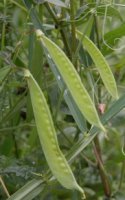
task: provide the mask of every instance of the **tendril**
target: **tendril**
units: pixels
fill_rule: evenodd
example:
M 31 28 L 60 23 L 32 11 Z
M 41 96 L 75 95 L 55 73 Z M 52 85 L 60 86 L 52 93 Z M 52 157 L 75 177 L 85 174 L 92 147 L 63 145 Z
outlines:
M 106 46 L 110 49 L 114 51 L 123 50 L 121 49 L 125 48 L 125 45 L 122 46 L 118 48 L 114 48 L 109 45 L 106 41 L 104 37 L 105 33 L 105 28 L 107 15 L 107 11 L 109 6 L 109 4 L 105 6 L 105 11 L 103 23 L 102 30 L 102 38 L 103 42 L 105 45 Z M 121 41 L 123 40 L 120 38 L 116 38 L 114 41 L 115 44 L 117 40 L 118 42 L 118 40 Z M 115 3 L 111 4 L 114 5 L 114 4 Z

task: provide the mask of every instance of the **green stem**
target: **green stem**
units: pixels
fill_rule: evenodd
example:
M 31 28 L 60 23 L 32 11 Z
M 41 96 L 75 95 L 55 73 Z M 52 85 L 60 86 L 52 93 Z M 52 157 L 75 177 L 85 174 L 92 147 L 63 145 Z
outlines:
M 21 129 L 25 128 L 28 129 L 26 128 L 36 127 L 35 123 L 26 123 L 21 125 L 15 126 L 14 126 L 3 128 L 0 129 L 0 132 L 5 132 L 4 134 L 6 134 L 6 132 L 14 130 L 16 129 L 20 129 L 23 128 Z
M 74 58 L 74 62 L 76 62 L 77 57 L 79 53 L 79 51 L 82 45 L 82 40 L 83 40 L 87 30 L 91 22 L 91 20 L 93 17 L 93 15 L 91 15 L 85 28 L 82 36 L 80 41 L 79 42 L 75 51 Z
M 1 51 L 3 51 L 5 44 L 5 32 L 6 26 L 6 22 L 4 19 L 2 29 L 2 33 L 1 38 L 2 36 L 1 41 Z M 7 4 L 6 0 L 4 0 L 4 18 L 6 18 L 7 10 Z
M 72 21 L 71 25 L 71 29 L 72 41 L 72 58 L 71 58 L 74 65 L 76 62 L 76 60 L 74 64 L 74 56 L 76 49 L 76 34 L 75 19 L 75 11 L 74 4 L 75 4 L 74 0 L 70 0 L 70 20 Z
M 97 40 L 97 45 L 100 50 L 100 45 L 99 32 L 98 23 L 99 25 L 97 16 L 94 15 L 95 27 L 96 36 Z
M 20 159 L 19 158 L 18 146 L 15 135 L 12 131 L 11 133 L 14 144 L 14 152 L 16 159 Z
M 14 0 L 10 0 L 10 1 L 22 10 L 26 12 L 27 12 L 27 9 L 16 1 Z
M 57 26 L 58 28 L 59 26 L 60 33 L 65 47 L 66 53 L 69 58 L 71 58 L 71 53 L 67 39 L 65 34 L 64 30 L 60 28 L 60 24 L 54 12 L 48 3 L 45 3 L 45 5 L 48 11 L 52 17 L 54 21 Z
M 123 178 L 124 180 L 125 170 L 125 159 L 122 163 L 121 169 L 120 180 L 118 189 L 120 190 L 122 186 Z M 123 148 L 124 150 L 125 144 L 125 136 L 124 138 L 124 142 L 123 146 L 124 144 Z
M 0 182 L 3 188 L 3 189 L 9 199 L 10 195 L 3 180 L 1 176 L 0 177 Z
M 120 190 L 121 189 L 124 176 L 125 172 L 125 159 L 122 164 L 121 170 L 120 181 L 118 189 Z
M 95 29 L 96 36 L 97 46 L 99 50 L 100 48 L 100 44 L 99 33 L 99 29 L 98 25 L 99 25 L 97 16 L 94 15 Z M 101 96 L 101 87 L 99 87 L 97 88 L 98 92 L 97 95 L 98 93 L 98 102 L 102 103 L 100 102 L 102 101 Z M 100 81 L 99 80 L 99 82 L 100 82 Z M 99 85 L 100 85 L 100 84 L 99 83 Z

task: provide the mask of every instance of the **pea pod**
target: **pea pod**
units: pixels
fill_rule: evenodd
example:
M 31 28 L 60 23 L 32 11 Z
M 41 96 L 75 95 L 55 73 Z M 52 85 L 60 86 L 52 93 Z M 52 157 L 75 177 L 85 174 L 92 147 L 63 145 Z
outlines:
M 84 191 L 83 190 L 77 183 L 69 165 L 66 160 L 59 147 L 57 139 L 56 133 L 50 111 L 43 93 L 35 80 L 31 74 L 28 70 L 24 70 L 24 74 L 27 80 L 30 93 L 33 110 L 37 129 L 41 145 L 42 145 L 43 151 L 44 153 L 49 166 L 53 174 L 57 179 L 65 188 L 70 189 L 76 189 L 80 191 L 83 195 L 84 199 L 85 199 Z
M 78 38 L 81 39 L 82 39 L 83 46 L 84 46 L 92 58 L 98 71 L 99 71 L 101 78 L 107 90 L 112 96 L 113 97 L 117 99 L 118 97 L 118 93 L 116 83 L 112 72 L 107 62 L 102 54 L 93 42 L 86 36 L 83 37 L 83 34 L 81 32 L 77 31 Z
M 94 105 L 88 93 L 83 85 L 81 80 L 78 74 L 73 65 L 66 55 L 65 54 L 58 46 L 45 36 L 41 30 L 36 30 L 36 34 L 38 38 L 43 44 L 47 49 L 51 57 L 55 63 L 60 73 L 70 92 L 81 112 L 90 123 L 100 128 L 104 131 L 106 131 L 101 123 Z

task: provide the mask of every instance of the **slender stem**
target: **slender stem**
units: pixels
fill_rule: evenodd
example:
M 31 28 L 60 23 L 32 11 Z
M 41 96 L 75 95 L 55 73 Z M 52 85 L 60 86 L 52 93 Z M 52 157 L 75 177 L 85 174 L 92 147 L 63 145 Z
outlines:
M 5 34 L 6 24 L 6 20 L 7 8 L 7 4 L 6 0 L 4 0 L 4 18 L 2 28 L 1 41 L 1 51 L 3 51 L 5 44 Z
M 120 190 L 122 186 L 123 179 L 125 174 L 125 159 L 122 163 L 121 172 L 119 185 L 118 189 Z
M 35 123 L 26 123 L 21 125 L 9 127 L 3 128 L 0 129 L 0 132 L 4 132 L 11 131 L 17 129 L 25 128 L 36 127 Z
M 9 199 L 10 195 L 7 189 L 3 180 L 1 176 L 0 177 L 0 182 L 4 190 L 4 191 Z
M 98 25 L 99 25 L 97 16 L 94 15 L 95 28 L 96 38 L 98 48 L 100 49 L 100 44 L 99 33 L 99 29 Z M 97 92 L 98 95 L 98 101 L 97 104 L 99 102 L 100 104 L 102 100 L 101 97 L 101 87 L 99 87 L 98 86 L 96 94 Z M 99 80 L 99 82 L 100 82 L 100 81 Z
M 94 149 L 95 155 L 97 162 L 99 171 L 103 186 L 105 195 L 107 196 L 105 197 L 111 197 L 111 189 L 108 178 L 107 173 L 104 167 L 102 158 L 101 154 L 101 150 L 99 141 L 98 136 L 96 136 L 93 142 L 94 146 Z M 98 20 L 96 16 L 94 15 L 95 26 L 95 30 L 97 43 L 98 48 L 100 49 L 99 31 L 98 26 Z M 98 88 L 98 100 L 101 101 L 101 88 Z
M 102 159 L 100 146 L 98 138 L 98 136 L 96 136 L 93 143 L 94 149 L 95 154 L 99 170 L 100 174 L 100 175 L 104 189 L 104 190 L 106 197 L 111 197 L 111 190 L 109 182 L 106 171 L 105 170 Z
M 10 0 L 10 1 L 22 10 L 26 12 L 27 12 L 27 9 L 16 1 L 14 0 Z
M 98 23 L 99 25 L 97 16 L 94 15 L 95 27 L 95 29 L 97 41 L 98 48 L 100 49 L 100 43 L 99 40 L 100 42 L 99 36 L 99 32 Z
M 80 48 L 82 45 L 82 40 L 83 40 L 87 30 L 90 24 L 91 20 L 93 17 L 93 15 L 91 15 L 85 28 L 82 36 L 77 46 L 74 56 L 74 62 L 76 62 L 77 56 L 79 52 Z
M 122 186 L 123 179 L 125 174 L 125 159 L 122 163 L 121 169 L 120 180 L 118 189 L 120 190 Z M 125 149 L 125 135 L 124 137 L 124 142 L 123 146 L 124 144 L 123 149 Z
M 65 45 L 65 49 L 68 57 L 69 57 L 70 60 L 71 58 L 71 51 L 66 37 L 64 30 L 60 29 L 60 33 L 64 44 Z
M 74 64 L 74 56 L 76 49 L 76 34 L 75 19 L 75 11 L 74 4 L 75 4 L 74 0 L 70 0 L 70 20 L 72 21 L 71 26 L 72 41 L 72 61 Z
M 54 12 L 48 3 L 46 1 L 45 5 L 48 11 L 52 17 L 55 22 L 55 23 L 57 26 L 58 27 L 59 27 L 60 32 L 65 48 L 66 52 L 68 57 L 71 58 L 71 53 L 69 45 L 65 34 L 64 30 L 60 28 L 60 24 Z
M 47 9 L 48 10 L 50 15 L 51 15 L 57 26 L 58 26 L 58 20 L 54 12 L 48 3 L 46 1 L 45 5 Z
M 15 135 L 12 131 L 11 135 L 12 133 L 12 137 L 14 144 L 14 153 L 16 158 L 18 159 L 19 158 L 18 147 L 18 146 Z

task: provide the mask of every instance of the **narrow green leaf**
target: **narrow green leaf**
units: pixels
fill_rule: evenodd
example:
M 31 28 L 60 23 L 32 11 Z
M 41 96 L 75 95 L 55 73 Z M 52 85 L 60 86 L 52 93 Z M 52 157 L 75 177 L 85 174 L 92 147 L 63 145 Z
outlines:
M 107 62 L 102 54 L 93 42 L 86 36 L 85 36 L 83 37 L 83 35 L 81 32 L 77 31 L 78 37 L 80 40 L 83 39 L 82 40 L 83 45 L 86 49 L 92 58 L 96 66 L 98 71 L 99 71 L 100 75 L 105 86 L 108 91 L 113 97 L 117 99 L 118 97 L 118 93 L 116 83 L 112 72 Z M 82 37 L 84 38 L 82 39 L 82 38 Z
M 30 181 L 25 185 L 21 188 L 15 193 L 10 197 L 9 196 L 8 200 L 31 200 L 35 198 L 41 191 L 44 187 L 43 183 L 42 185 L 43 181 L 41 180 L 36 179 L 38 180 L 36 180 L 34 179 Z

